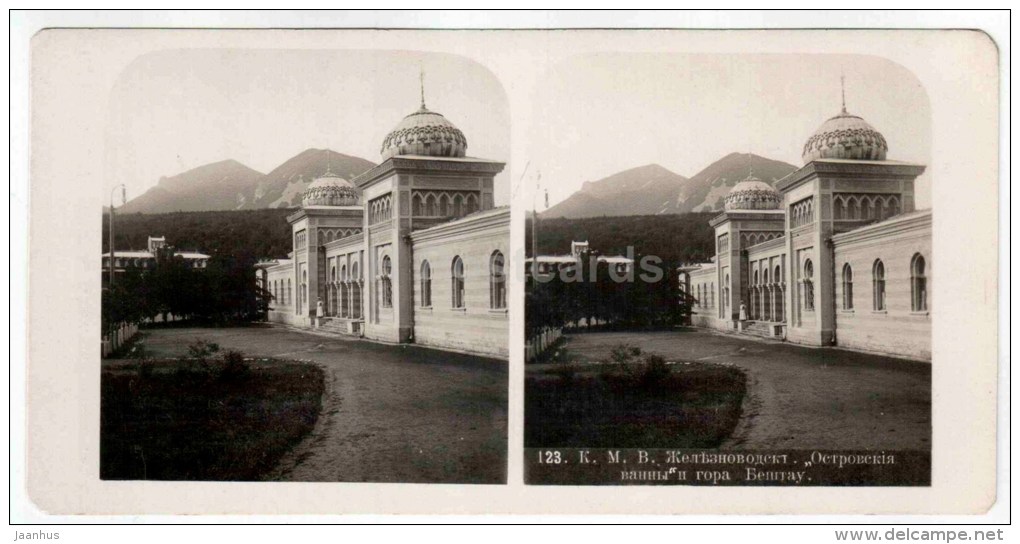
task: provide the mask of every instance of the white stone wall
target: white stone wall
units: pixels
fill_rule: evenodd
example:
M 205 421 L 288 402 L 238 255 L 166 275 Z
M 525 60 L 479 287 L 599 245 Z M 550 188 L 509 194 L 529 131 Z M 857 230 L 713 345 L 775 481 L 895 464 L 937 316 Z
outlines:
M 702 268 L 690 272 L 690 283 L 691 293 L 697 300 L 692 312 L 692 325 L 702 327 L 714 327 L 717 320 L 717 306 L 719 298 L 716 267 L 712 265 L 702 265 Z
M 274 314 L 293 314 L 294 310 L 293 301 L 296 296 L 296 292 L 297 288 L 294 284 L 293 271 L 293 264 L 287 263 L 267 268 L 266 273 L 267 288 L 274 297 L 270 304 L 270 310 L 269 321 L 278 321 L 278 319 L 274 319 Z M 288 280 L 290 287 L 290 293 L 288 296 Z
M 933 269 L 930 214 L 920 213 L 896 225 L 877 225 L 835 237 L 835 298 L 833 302 L 836 314 L 836 341 L 838 346 L 851 349 L 869 351 L 922 360 L 931 361 L 931 324 Z M 926 260 L 927 312 L 913 312 L 911 305 L 911 263 L 914 254 L 921 254 Z M 875 310 L 873 306 L 873 265 L 880 258 L 885 268 L 886 310 Z M 842 268 L 849 262 L 853 271 L 853 310 L 843 310 L 843 293 Z
M 492 309 L 490 298 L 490 260 L 495 250 L 503 253 L 507 275 L 511 269 L 509 246 L 509 210 L 504 210 L 494 222 L 492 213 L 457 221 L 439 235 L 420 241 L 416 235 L 412 248 L 413 268 L 413 326 L 414 342 L 423 345 L 476 353 L 502 358 L 509 358 L 509 323 L 507 309 Z M 465 308 L 460 309 L 453 308 L 452 262 L 457 255 L 464 261 Z M 432 307 L 422 307 L 420 273 L 423 260 L 428 260 L 431 267 Z M 507 304 L 511 296 L 507 285 Z

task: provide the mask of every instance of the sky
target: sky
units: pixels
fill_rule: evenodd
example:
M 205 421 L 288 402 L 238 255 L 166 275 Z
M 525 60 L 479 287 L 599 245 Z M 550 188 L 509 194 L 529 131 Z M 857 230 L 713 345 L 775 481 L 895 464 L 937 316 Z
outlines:
M 629 168 L 656 163 L 688 178 L 730 152 L 748 152 L 800 166 L 803 144 L 825 120 L 841 112 L 841 76 L 845 77 L 847 112 L 861 116 L 886 137 L 889 147 L 888 159 L 931 164 L 931 119 L 928 95 L 913 74 L 899 65 L 874 56 L 799 55 L 721 55 L 624 53 L 585 55 L 562 62 L 551 70 L 535 94 L 533 118 L 537 121 L 528 150 L 529 173 L 548 193 L 551 206 L 578 190 L 585 181 L 594 181 Z M 918 180 L 917 207 L 930 207 L 930 181 L 926 173 Z
M 417 110 L 420 103 L 420 71 L 424 70 L 426 107 L 443 114 L 466 134 L 469 156 L 509 162 L 509 113 L 505 92 L 500 82 L 485 67 L 457 55 L 397 51 L 260 50 L 244 49 L 187 50 L 179 49 L 147 54 L 135 60 L 120 76 L 111 91 L 109 123 L 105 128 L 107 184 L 125 183 L 129 201 L 156 184 L 161 176 L 171 176 L 205 164 L 232 158 L 265 174 L 307 148 L 328 148 L 379 163 L 381 141 L 404 116 Z M 508 168 L 496 177 L 496 205 L 509 204 Z

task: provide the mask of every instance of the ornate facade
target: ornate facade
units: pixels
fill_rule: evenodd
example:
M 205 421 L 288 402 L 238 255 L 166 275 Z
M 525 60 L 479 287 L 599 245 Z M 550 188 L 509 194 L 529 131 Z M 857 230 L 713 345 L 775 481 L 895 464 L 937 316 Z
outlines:
M 328 173 L 310 184 L 304 194 L 302 208 L 289 217 L 295 243 L 289 258 L 260 264 L 260 276 L 273 298 L 270 321 L 395 343 L 412 343 L 508 358 L 507 274 L 509 269 L 510 209 L 494 207 L 493 178 L 505 167 L 502 162 L 466 157 L 467 141 L 463 133 L 442 115 L 425 109 L 424 102 L 418 111 L 405 117 L 384 139 L 381 150 L 383 162 L 349 182 Z
M 716 237 L 716 253 L 711 262 L 680 268 L 682 284 L 695 301 L 693 321 L 695 325 L 776 338 L 807 345 L 836 346 L 923 360 L 931 359 L 931 210 L 914 210 L 914 185 L 924 166 L 885 159 L 889 148 L 884 137 L 863 119 L 844 110 L 826 122 L 808 140 L 803 149 L 804 166 L 771 186 L 752 177 L 737 184 L 725 200 L 725 210 L 711 221 Z

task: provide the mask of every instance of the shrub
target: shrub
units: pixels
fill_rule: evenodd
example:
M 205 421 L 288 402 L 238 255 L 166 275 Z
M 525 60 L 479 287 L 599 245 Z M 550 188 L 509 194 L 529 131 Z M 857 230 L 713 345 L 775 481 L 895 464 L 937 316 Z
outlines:
M 144 344 L 139 340 L 134 340 L 130 348 L 125 355 L 125 358 L 132 359 L 149 359 L 148 354 Z
M 155 365 L 154 361 L 150 359 L 141 359 L 138 364 L 139 376 L 143 379 L 147 379 L 151 378 L 154 373 L 154 369 Z
M 661 356 L 652 354 L 646 357 L 641 372 L 639 379 L 641 386 L 647 389 L 657 387 L 665 382 L 671 372 L 665 360 Z
M 636 357 L 641 355 L 641 348 L 627 344 L 618 344 L 612 347 L 610 356 L 613 363 L 622 364 L 630 363 Z
M 208 357 L 219 350 L 218 344 L 201 339 L 196 339 L 188 348 L 189 357 L 203 361 L 207 360 Z
M 245 361 L 244 356 L 241 352 L 233 350 L 228 350 L 222 354 L 222 363 L 218 374 L 218 378 L 223 381 L 231 381 L 243 379 L 249 375 L 251 370 L 249 364 Z
M 199 383 L 205 383 L 210 381 L 214 376 L 212 367 L 207 359 L 187 359 L 180 360 L 178 365 L 173 369 L 172 374 L 177 380 Z

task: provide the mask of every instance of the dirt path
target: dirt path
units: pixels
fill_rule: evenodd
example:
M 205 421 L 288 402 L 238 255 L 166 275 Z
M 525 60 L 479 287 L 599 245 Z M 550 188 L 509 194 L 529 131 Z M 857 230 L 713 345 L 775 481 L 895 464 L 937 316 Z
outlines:
M 685 332 L 615 333 L 578 334 L 571 337 L 566 347 L 576 354 L 593 358 L 604 358 L 614 344 L 627 343 L 640 346 L 645 353 L 657 353 L 671 360 L 685 360 L 735 364 L 747 372 L 749 394 L 744 403 L 744 412 L 735 432 L 722 447 L 729 449 L 851 449 L 928 450 L 931 442 L 931 366 L 927 364 L 835 349 L 816 349 L 775 342 L 746 339 L 705 331 Z
M 248 355 L 304 360 L 320 364 L 326 372 L 326 391 L 319 420 L 310 435 L 289 452 L 269 477 L 273 479 L 305 481 L 503 483 L 506 477 L 508 372 L 507 362 L 410 346 L 392 346 L 306 333 L 280 328 L 261 327 L 225 329 L 173 329 L 149 331 L 145 342 L 147 350 L 157 356 L 181 355 L 196 337 L 218 343 L 222 349 L 238 349 Z

